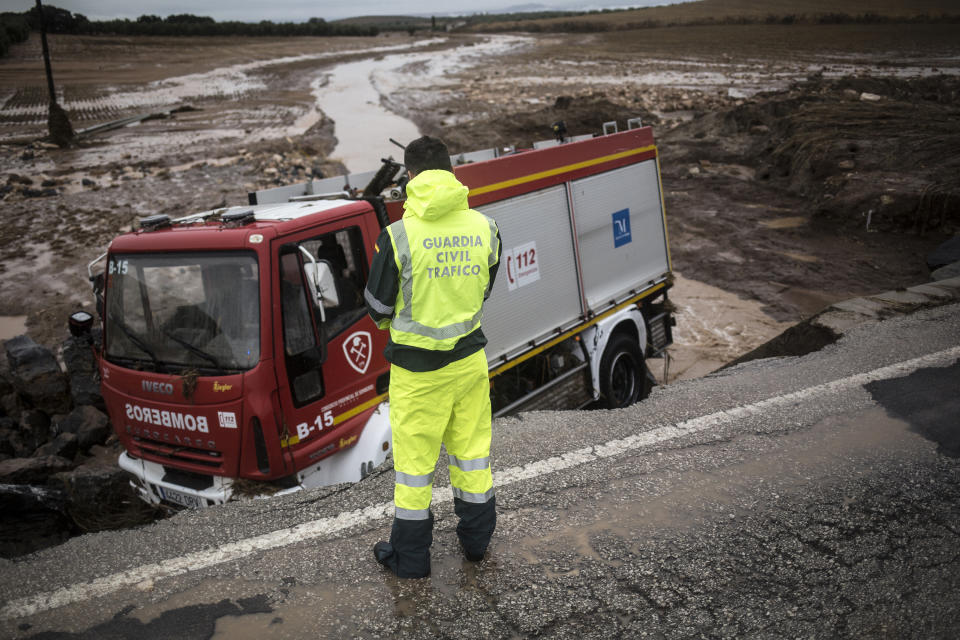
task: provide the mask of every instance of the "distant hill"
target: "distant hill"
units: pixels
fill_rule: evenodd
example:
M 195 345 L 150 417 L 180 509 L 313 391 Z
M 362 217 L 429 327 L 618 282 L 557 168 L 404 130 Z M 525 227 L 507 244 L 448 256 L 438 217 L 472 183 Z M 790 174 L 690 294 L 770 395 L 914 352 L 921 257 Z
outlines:
M 536 14 L 524 14 L 472 16 L 470 29 L 483 30 L 588 31 L 609 29 L 740 22 L 860 22 L 921 19 L 932 20 L 946 16 L 956 19 L 960 14 L 960 2 L 955 0 L 837 0 L 699 0 L 691 2 L 635 9 L 576 12 L 541 17 Z
M 332 23 L 361 26 L 377 26 L 385 24 L 391 24 L 401 26 L 417 26 L 419 27 L 430 26 L 432 20 L 428 17 L 396 15 L 387 16 L 377 15 L 372 16 L 361 16 L 329 21 Z
M 457 16 L 438 11 L 434 16 L 418 15 L 360 16 L 331 22 L 336 24 L 354 27 L 369 27 L 381 30 L 402 30 L 445 29 L 449 26 L 474 31 L 603 31 L 616 29 L 723 23 L 793 23 L 879 22 L 894 20 L 935 20 L 947 16 L 955 22 L 960 14 L 960 0 L 843 0 L 697 0 L 675 4 L 634 9 L 609 9 L 589 11 L 563 11 L 550 9 L 544 4 L 521 4 L 499 11 Z

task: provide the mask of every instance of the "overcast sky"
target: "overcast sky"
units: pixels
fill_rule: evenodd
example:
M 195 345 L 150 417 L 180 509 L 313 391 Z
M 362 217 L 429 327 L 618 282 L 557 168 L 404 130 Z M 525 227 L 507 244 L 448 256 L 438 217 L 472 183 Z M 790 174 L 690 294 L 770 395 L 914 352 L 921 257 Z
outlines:
M 531 2 L 520 0 L 446 0 L 439 12 L 436 0 L 352 0 L 348 2 L 327 0 L 184 0 L 43 0 L 48 4 L 82 14 L 91 19 L 134 18 L 144 14 L 165 15 L 185 13 L 212 17 L 219 21 L 232 20 L 248 21 L 271 20 L 275 22 L 302 21 L 312 17 L 320 17 L 328 20 L 365 15 L 467 14 L 521 7 L 525 10 L 540 4 L 544 9 L 585 10 L 604 8 L 649 6 L 667 4 L 680 0 L 542 0 Z M 0 0 L 0 11 L 24 11 L 35 5 L 35 0 Z

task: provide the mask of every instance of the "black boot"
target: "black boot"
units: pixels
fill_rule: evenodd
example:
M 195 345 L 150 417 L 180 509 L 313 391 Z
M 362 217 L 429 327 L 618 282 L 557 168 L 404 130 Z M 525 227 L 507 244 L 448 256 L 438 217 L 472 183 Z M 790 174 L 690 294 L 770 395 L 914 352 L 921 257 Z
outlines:
M 476 562 L 483 559 L 496 525 L 495 495 L 485 503 L 477 504 L 464 501 L 459 498 L 454 498 L 455 513 L 459 518 L 457 533 L 464 555 L 469 561 Z
M 389 569 L 400 578 L 421 578 L 430 575 L 430 547 L 432 543 L 433 516 L 431 511 L 429 518 L 424 520 L 414 520 L 394 519 L 389 542 L 377 542 L 374 547 L 374 554 L 377 562 Z

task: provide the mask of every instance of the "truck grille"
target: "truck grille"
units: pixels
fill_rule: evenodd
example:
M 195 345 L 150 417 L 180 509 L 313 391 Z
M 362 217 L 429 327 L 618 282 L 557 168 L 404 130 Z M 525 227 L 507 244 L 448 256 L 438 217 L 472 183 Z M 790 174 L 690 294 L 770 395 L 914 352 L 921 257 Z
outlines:
M 217 471 L 223 469 L 223 456 L 221 451 L 203 449 L 171 444 L 141 437 L 134 437 L 133 442 L 139 447 L 141 456 L 162 464 L 176 462 L 200 466 L 211 471 Z

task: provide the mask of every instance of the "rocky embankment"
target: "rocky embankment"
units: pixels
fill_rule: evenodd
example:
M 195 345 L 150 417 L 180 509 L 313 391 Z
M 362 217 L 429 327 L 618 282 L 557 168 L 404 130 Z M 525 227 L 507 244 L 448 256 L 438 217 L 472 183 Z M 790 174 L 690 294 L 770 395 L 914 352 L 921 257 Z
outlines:
M 63 342 L 60 352 L 65 371 L 52 351 L 23 334 L 3 343 L 7 366 L 0 373 L 0 549 L 0 557 L 13 557 L 57 544 L 78 533 L 128 526 L 149 520 L 153 511 L 136 498 L 124 473 L 116 464 L 119 448 L 105 411 L 96 376 L 96 366 L 89 338 L 71 337 Z

